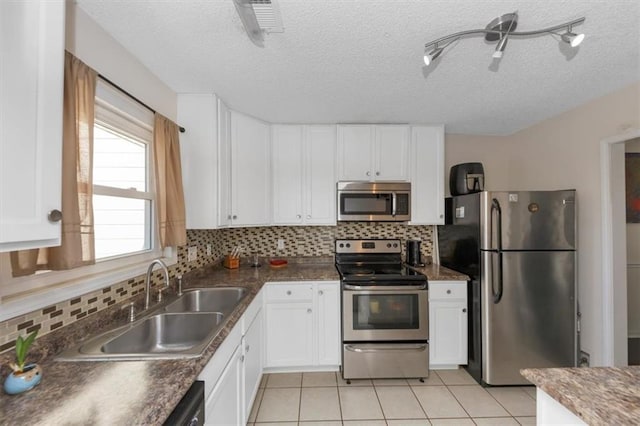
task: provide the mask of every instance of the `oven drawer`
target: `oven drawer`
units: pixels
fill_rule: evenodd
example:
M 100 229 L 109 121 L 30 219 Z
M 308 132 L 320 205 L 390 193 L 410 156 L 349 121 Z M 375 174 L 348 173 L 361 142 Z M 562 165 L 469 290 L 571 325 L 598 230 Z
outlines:
M 343 379 L 384 378 L 426 378 L 429 374 L 429 350 L 428 343 L 419 343 L 377 344 L 373 343 L 367 344 L 343 344 Z
M 313 283 L 305 284 L 280 284 L 268 283 L 266 290 L 266 302 L 279 302 L 302 301 L 312 301 L 313 297 Z
M 464 281 L 429 281 L 429 300 L 442 299 L 467 299 L 467 283 Z

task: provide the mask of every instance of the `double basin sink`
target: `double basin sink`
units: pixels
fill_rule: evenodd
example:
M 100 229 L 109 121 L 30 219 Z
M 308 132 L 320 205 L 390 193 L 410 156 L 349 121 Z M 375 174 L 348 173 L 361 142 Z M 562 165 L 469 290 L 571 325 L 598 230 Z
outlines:
M 199 357 L 224 326 L 228 317 L 247 294 L 247 289 L 239 287 L 222 287 L 218 288 L 197 289 L 186 292 L 175 300 L 153 310 L 150 314 L 135 322 L 101 334 L 90 339 L 77 346 L 62 353 L 57 359 L 61 361 L 169 359 Z

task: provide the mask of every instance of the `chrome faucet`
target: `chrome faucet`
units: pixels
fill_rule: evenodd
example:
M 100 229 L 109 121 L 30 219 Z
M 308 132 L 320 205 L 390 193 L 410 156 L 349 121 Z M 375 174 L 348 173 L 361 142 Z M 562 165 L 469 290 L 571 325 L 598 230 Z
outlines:
M 154 259 L 150 264 L 147 270 L 145 281 L 145 310 L 149 308 L 150 302 L 150 287 L 151 275 L 153 268 L 155 264 L 159 265 L 162 270 L 164 274 L 165 282 L 165 288 L 169 288 L 169 276 L 168 269 L 165 263 L 160 259 Z M 158 291 L 162 292 L 163 288 Z

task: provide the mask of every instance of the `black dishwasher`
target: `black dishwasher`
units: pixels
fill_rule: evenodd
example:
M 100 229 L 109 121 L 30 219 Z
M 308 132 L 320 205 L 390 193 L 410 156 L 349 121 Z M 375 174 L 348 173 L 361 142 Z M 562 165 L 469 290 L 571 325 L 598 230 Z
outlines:
M 188 391 L 180 401 L 164 424 L 166 426 L 201 426 L 205 424 L 204 391 L 204 381 L 195 381 Z

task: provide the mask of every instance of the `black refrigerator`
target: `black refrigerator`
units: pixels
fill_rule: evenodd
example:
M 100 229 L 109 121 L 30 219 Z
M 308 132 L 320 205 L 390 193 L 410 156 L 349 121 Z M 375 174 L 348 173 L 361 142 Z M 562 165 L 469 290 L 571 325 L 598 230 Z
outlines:
M 470 277 L 468 289 L 469 329 L 469 358 L 467 370 L 481 385 L 517 385 L 530 384 L 518 373 L 521 368 L 576 367 L 578 356 L 576 259 L 576 195 L 574 190 L 542 191 L 484 192 L 452 197 L 446 200 L 446 224 L 438 227 L 438 240 L 441 265 L 466 274 Z

